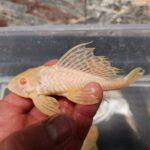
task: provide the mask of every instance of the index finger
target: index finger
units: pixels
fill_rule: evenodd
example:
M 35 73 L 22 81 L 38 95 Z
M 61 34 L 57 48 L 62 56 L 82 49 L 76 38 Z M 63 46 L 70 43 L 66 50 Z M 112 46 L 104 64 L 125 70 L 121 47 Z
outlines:
M 85 105 L 77 104 L 74 111 L 74 119 L 78 125 L 79 129 L 79 138 L 85 138 L 84 135 L 85 137 L 93 121 L 93 118 L 97 111 L 99 107 L 102 100 L 103 95 L 103 91 L 101 87 L 98 83 L 93 83 L 95 82 L 87 84 L 85 88 L 89 88 L 89 90 L 90 90 L 92 94 L 98 98 L 99 101 L 100 102 L 92 105 Z M 95 92 L 92 93 L 92 91 L 93 91 Z
M 62 109 L 64 113 L 67 112 L 67 115 L 74 119 L 77 127 L 76 133 L 77 131 L 76 136 L 74 140 L 68 144 L 68 148 L 73 149 L 74 149 L 73 146 L 78 145 L 82 145 L 85 138 L 91 125 L 92 125 L 93 118 L 102 100 L 103 95 L 103 91 L 101 87 L 98 83 L 93 83 L 95 82 L 91 83 L 90 83 L 85 86 L 86 90 L 88 87 L 89 89 L 93 95 L 94 96 L 96 96 L 99 100 L 99 102 L 95 104 L 89 105 L 73 104 L 72 102 L 65 100 L 64 101 L 61 105 L 63 105 L 64 109 Z

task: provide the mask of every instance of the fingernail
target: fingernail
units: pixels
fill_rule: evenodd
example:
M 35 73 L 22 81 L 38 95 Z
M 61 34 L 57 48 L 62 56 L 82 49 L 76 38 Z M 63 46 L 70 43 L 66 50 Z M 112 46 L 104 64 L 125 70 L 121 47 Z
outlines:
M 55 116 L 48 120 L 46 125 L 46 129 L 48 133 L 48 134 L 52 140 L 55 144 L 59 144 L 67 141 L 72 139 L 75 132 L 75 125 L 73 120 L 65 115 L 58 115 L 60 116 Z
M 85 87 L 85 89 L 89 90 L 91 93 L 91 95 L 98 99 L 102 99 L 101 98 L 103 94 L 102 95 L 102 90 L 101 86 L 97 83 L 95 82 L 90 82 L 92 83 L 88 83 Z

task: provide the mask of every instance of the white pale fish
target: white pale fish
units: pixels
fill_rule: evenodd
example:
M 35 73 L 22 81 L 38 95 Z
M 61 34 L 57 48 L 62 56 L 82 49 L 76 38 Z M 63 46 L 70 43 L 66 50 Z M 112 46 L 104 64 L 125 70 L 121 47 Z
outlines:
M 119 72 L 119 69 L 112 67 L 110 62 L 106 57 L 102 56 L 95 56 L 93 52 L 95 48 L 88 48 L 85 46 L 89 43 L 84 43 L 76 46 L 71 49 L 66 53 L 62 56 L 56 64 L 52 66 L 41 66 L 36 68 L 30 69 L 22 73 L 17 76 L 9 83 L 8 88 L 13 92 L 19 95 L 24 97 L 31 98 L 38 109 L 47 115 L 51 115 L 59 112 L 59 102 L 54 98 L 49 95 L 58 95 L 67 97 L 71 101 L 79 104 L 83 104 L 88 105 L 97 103 L 98 101 L 97 97 L 90 97 L 90 91 L 84 89 L 85 85 L 90 82 L 95 82 L 99 83 L 104 91 L 107 91 L 119 89 L 127 87 L 142 76 L 144 72 L 142 68 L 139 67 L 132 70 L 127 76 L 123 77 L 118 77 L 117 73 Z

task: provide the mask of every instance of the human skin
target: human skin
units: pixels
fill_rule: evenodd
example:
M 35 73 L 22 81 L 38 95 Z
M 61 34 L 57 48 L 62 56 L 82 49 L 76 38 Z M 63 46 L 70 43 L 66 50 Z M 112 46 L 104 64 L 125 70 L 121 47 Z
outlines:
M 32 102 L 32 100 L 21 97 L 13 93 L 9 93 L 0 103 L 0 150 L 50 150 L 48 149 L 57 150 L 63 149 L 68 150 L 76 150 L 80 149 L 90 127 L 92 123 L 93 117 L 97 110 L 102 99 L 103 93 L 101 88 L 99 84 L 95 83 L 89 83 L 84 87 L 91 89 L 91 95 L 97 96 L 99 100 L 99 103 L 92 105 L 83 105 L 75 104 L 63 97 L 56 97 L 60 105 L 61 114 L 59 114 L 49 117 L 43 114 L 36 108 Z M 56 60 L 52 60 L 45 64 L 50 66 L 56 63 Z

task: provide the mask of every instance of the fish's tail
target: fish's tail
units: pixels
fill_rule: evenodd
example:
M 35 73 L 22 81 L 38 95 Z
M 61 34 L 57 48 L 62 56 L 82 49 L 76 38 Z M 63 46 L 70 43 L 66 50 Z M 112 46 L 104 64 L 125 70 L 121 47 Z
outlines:
M 133 83 L 141 77 L 143 76 L 144 72 L 144 70 L 142 68 L 138 67 L 134 69 L 130 72 L 129 73 L 129 74 L 124 77 L 118 78 L 110 81 L 109 79 L 109 81 L 105 81 L 105 84 L 101 84 L 101 81 L 100 83 L 104 91 L 117 90 L 128 87 L 129 85 Z
M 140 68 L 142 67 L 138 67 L 134 69 L 126 76 L 125 76 L 124 80 L 125 79 L 128 85 L 132 84 L 134 82 L 139 79 L 139 78 L 143 76 L 144 72 L 145 72 L 144 69 Z

